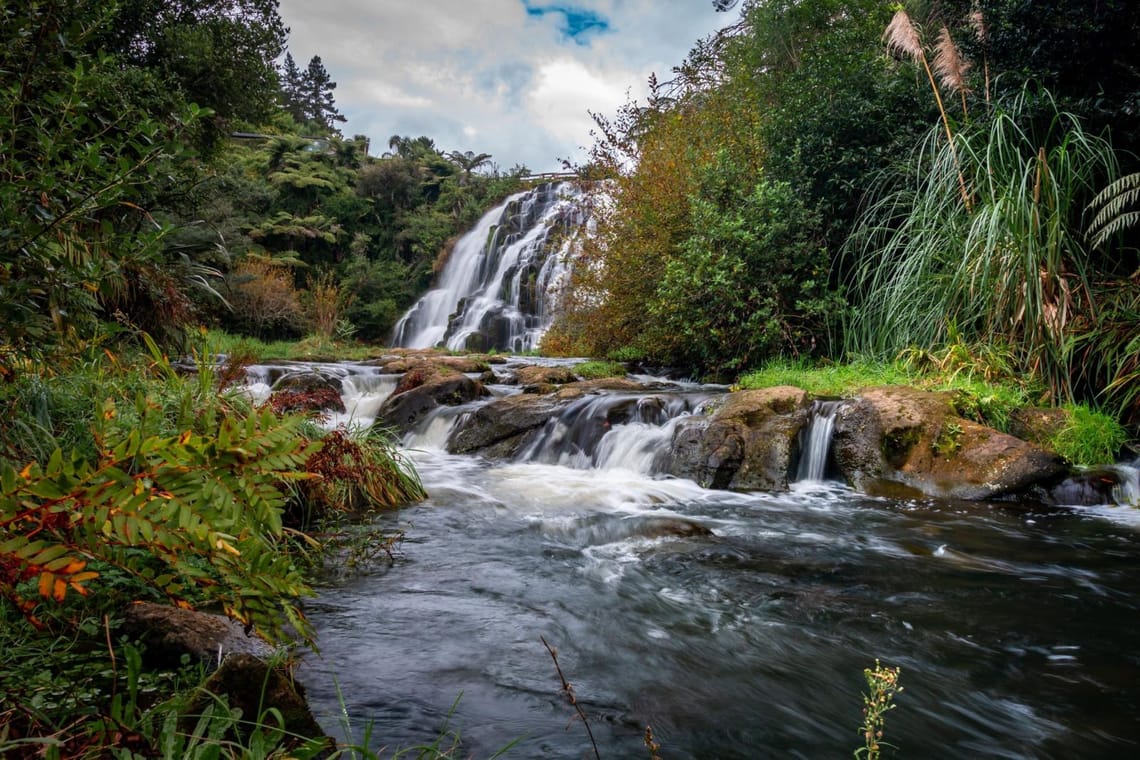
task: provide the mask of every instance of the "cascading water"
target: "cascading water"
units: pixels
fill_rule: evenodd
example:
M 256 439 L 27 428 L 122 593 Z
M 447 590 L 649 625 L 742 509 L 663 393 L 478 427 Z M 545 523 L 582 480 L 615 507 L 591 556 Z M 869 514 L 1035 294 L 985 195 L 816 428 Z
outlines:
M 676 422 L 707 398 L 707 394 L 660 394 L 648 395 L 609 394 L 587 396 L 573 403 L 559 415 L 549 420 L 541 432 L 515 459 L 520 462 L 539 462 L 580 469 L 625 469 L 647 475 L 656 474 L 668 447 Z
M 394 346 L 425 349 L 441 344 L 452 350 L 498 350 L 521 353 L 535 349 L 549 325 L 569 271 L 569 255 L 577 233 L 584 224 L 584 213 L 577 201 L 582 192 L 574 183 L 544 184 L 511 198 L 485 215 L 474 228 L 457 242 L 440 275 L 438 287 L 428 292 L 401 318 L 395 329 Z
M 799 436 L 800 450 L 800 457 L 795 480 L 799 482 L 817 482 L 825 479 L 827 472 L 836 415 L 843 402 L 818 400 L 813 403 L 810 412 L 809 423 L 801 431 Z
M 1134 580 L 1140 557 L 1140 510 L 1108 505 L 1092 508 L 871 498 L 832 482 L 782 493 L 734 493 L 705 489 L 688 480 L 656 476 L 655 451 L 665 447 L 671 426 L 717 401 L 722 388 L 655 384 L 643 394 L 621 391 L 588 393 L 568 403 L 512 462 L 447 454 L 448 434 L 484 400 L 432 412 L 403 442 L 430 495 L 425 503 L 376 517 L 380 527 L 408 532 L 392 564 L 330 578 L 305 608 L 320 637 L 321 658 L 305 658 L 299 674 L 319 720 L 334 735 L 387 748 L 430 744 L 444 729 L 460 731 L 462 756 L 489 756 L 517 737 L 511 757 L 578 758 L 592 753 L 584 731 L 573 725 L 541 636 L 555 645 L 604 757 L 644 756 L 644 726 L 651 725 L 667 757 L 839 757 L 859 746 L 860 673 L 876 659 L 903 667 L 904 692 L 886 721 L 886 739 L 907 757 L 1128 757 L 1140 732 L 1140 690 L 1131 623 L 1140 607 Z M 250 381 L 265 384 L 289 368 L 250 368 Z M 825 458 L 826 444 L 809 440 L 800 446 L 807 460 Z M 363 381 L 374 368 L 346 364 L 342 378 Z M 818 409 L 812 427 L 827 425 L 833 410 Z M 518 386 L 490 385 L 497 396 L 521 393 Z M 808 476 L 825 480 L 828 469 L 812 464 Z

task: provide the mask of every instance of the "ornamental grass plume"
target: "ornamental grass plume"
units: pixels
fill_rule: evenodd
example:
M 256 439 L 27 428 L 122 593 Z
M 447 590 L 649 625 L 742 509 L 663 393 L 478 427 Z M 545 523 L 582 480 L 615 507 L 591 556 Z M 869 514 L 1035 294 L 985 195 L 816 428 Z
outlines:
M 984 95 L 987 106 L 991 103 L 990 88 L 990 75 L 988 63 L 988 58 L 985 53 L 988 46 L 989 36 L 989 30 L 984 15 L 976 2 L 967 18 L 977 40 L 983 51 L 983 63 Z
M 946 137 L 956 166 L 958 166 L 957 151 L 949 119 L 934 72 L 921 42 L 921 30 L 904 8 L 899 7 L 884 32 L 883 37 L 889 51 L 920 64 L 925 72 L 935 98 L 941 117 Z M 962 200 L 968 211 L 972 211 L 973 204 L 965 182 L 965 178 L 960 169 L 958 173 L 959 187 Z M 959 56 L 959 63 L 956 69 L 960 75 L 965 73 Z M 948 71 L 952 68 L 949 62 L 944 61 L 943 65 Z M 957 56 L 957 49 L 950 40 L 949 44 Z M 944 28 L 946 39 L 949 40 L 949 32 Z
M 968 118 L 966 95 L 971 91 L 965 78 L 972 65 L 967 59 L 963 58 L 957 46 L 954 42 L 948 27 L 943 26 L 940 31 L 935 48 L 935 54 L 933 60 L 933 69 L 942 85 L 948 90 L 956 93 L 960 96 L 963 110 L 963 116 Z

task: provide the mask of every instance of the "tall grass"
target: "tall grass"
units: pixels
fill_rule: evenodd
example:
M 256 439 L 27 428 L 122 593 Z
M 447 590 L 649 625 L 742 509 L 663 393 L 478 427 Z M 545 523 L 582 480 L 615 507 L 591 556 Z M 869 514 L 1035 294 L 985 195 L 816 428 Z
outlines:
M 1093 323 L 1097 310 L 1093 284 L 1104 276 L 1083 237 L 1082 213 L 1096 190 L 1119 173 L 1110 143 L 1085 131 L 1076 117 L 1058 110 L 1050 95 L 1024 90 L 983 124 L 963 128 L 948 142 L 941 129 L 933 129 L 911 158 L 907 175 L 884 177 L 845 252 L 853 261 L 853 289 L 859 304 L 847 329 L 848 350 L 886 359 L 911 346 L 925 348 L 947 343 L 956 328 L 967 342 L 1010 346 L 1018 370 L 1041 378 L 1057 402 L 1073 399 L 1074 340 Z M 960 175 L 965 177 L 970 202 L 962 197 Z

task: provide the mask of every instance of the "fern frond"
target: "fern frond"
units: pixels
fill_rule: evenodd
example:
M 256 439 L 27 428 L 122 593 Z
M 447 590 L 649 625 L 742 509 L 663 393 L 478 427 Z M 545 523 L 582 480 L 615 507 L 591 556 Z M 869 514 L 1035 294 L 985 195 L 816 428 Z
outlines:
M 1111 183 L 1095 196 L 1088 206 L 1090 211 L 1096 211 L 1087 231 L 1093 247 L 1101 246 L 1117 233 L 1140 223 L 1140 211 L 1126 211 L 1131 207 L 1140 206 L 1140 171 L 1123 176 Z

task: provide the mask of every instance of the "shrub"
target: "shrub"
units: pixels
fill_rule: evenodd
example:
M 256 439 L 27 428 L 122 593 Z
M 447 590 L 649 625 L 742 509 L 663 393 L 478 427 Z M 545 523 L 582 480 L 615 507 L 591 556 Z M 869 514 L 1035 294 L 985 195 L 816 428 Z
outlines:
M 280 337 L 297 337 L 302 334 L 305 318 L 299 295 L 293 283 L 293 274 L 287 267 L 262 259 L 250 258 L 238 265 L 228 279 L 230 292 L 229 300 L 232 307 L 232 324 L 239 332 L 261 338 Z
M 626 374 L 626 369 L 624 365 L 619 362 L 613 361 L 590 361 L 574 366 L 573 370 L 578 376 L 586 380 L 613 377 L 624 377 Z

